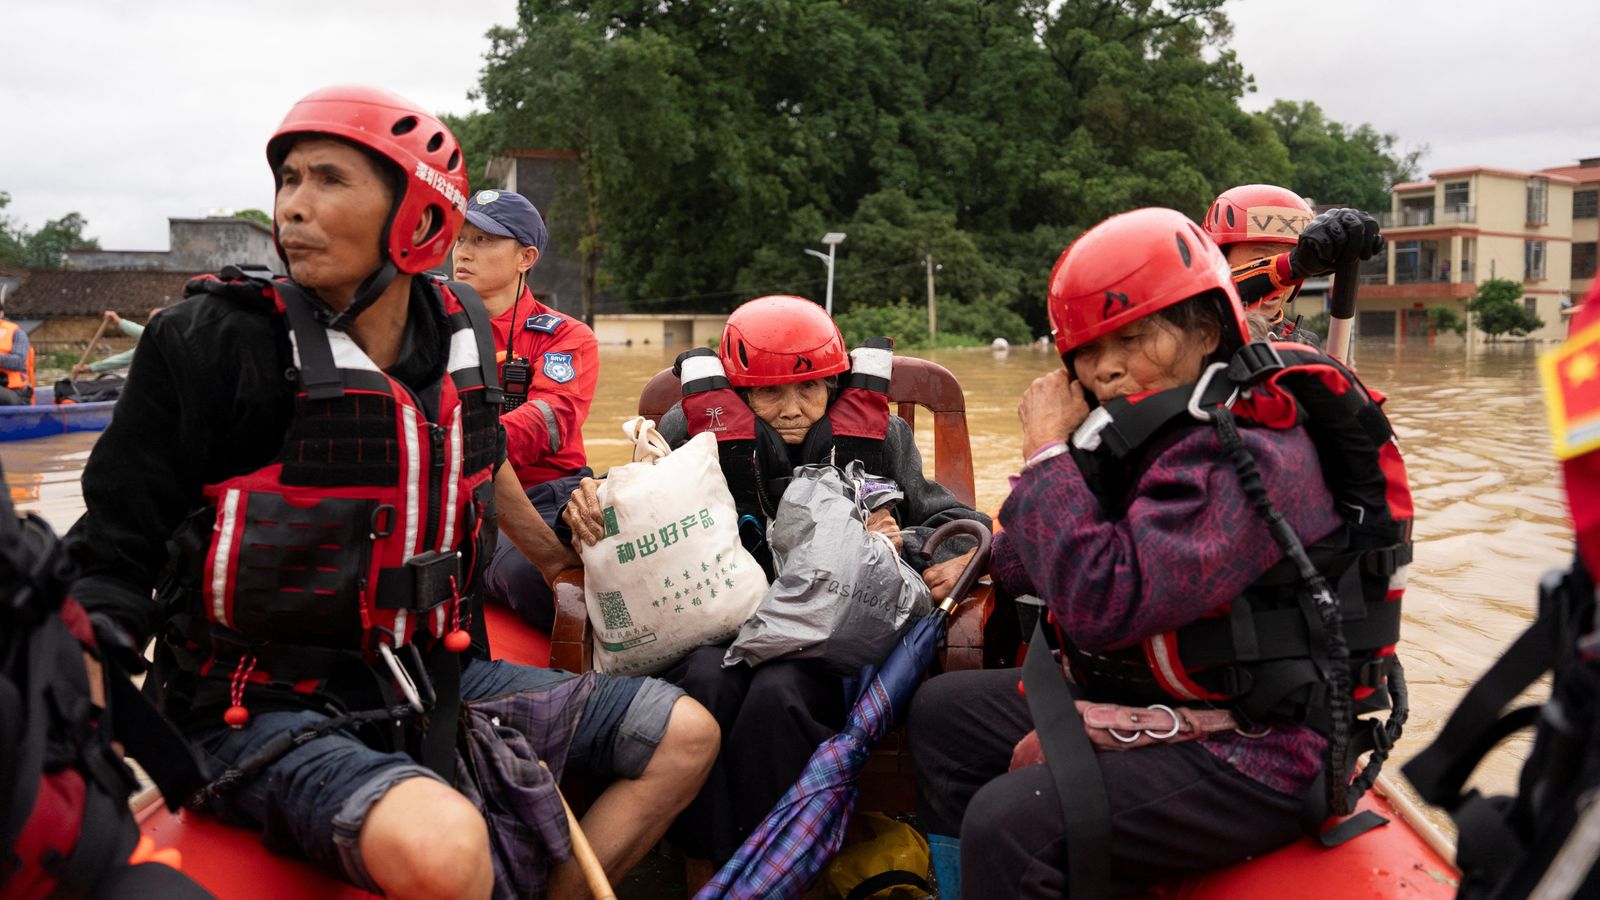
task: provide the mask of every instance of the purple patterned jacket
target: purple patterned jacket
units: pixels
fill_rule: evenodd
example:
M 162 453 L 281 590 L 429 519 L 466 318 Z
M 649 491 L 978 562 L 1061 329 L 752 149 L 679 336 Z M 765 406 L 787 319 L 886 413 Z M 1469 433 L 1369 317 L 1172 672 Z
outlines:
M 1194 427 L 1161 436 L 1149 447 L 1127 499 L 1125 515 L 1114 519 L 1103 510 L 1070 454 L 1046 460 L 1021 474 L 999 513 L 1004 530 L 995 541 L 990 569 L 998 585 L 1013 596 L 1029 594 L 1043 598 L 1061 629 L 1078 646 L 1089 651 L 1120 649 L 1191 622 L 1235 597 L 1283 557 L 1239 486 L 1236 473 L 1211 428 Z M 1307 545 L 1329 535 L 1341 525 L 1332 497 L 1321 477 L 1316 451 L 1304 429 L 1241 428 L 1242 438 L 1256 460 L 1272 500 Z M 1302 795 L 1321 769 L 1326 740 L 1310 728 L 1279 726 L 1263 739 L 1249 739 L 1227 732 L 1201 742 L 1206 748 L 1250 778 L 1285 794 Z

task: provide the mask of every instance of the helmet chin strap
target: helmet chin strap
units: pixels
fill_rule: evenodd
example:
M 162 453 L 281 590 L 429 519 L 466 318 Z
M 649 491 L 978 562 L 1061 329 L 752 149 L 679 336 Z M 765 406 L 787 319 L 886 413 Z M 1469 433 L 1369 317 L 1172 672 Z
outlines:
M 343 332 L 349 332 L 358 316 L 375 303 L 398 275 L 398 270 L 392 261 L 387 260 L 364 281 L 355 292 L 349 305 L 332 318 L 327 324 L 329 328 Z

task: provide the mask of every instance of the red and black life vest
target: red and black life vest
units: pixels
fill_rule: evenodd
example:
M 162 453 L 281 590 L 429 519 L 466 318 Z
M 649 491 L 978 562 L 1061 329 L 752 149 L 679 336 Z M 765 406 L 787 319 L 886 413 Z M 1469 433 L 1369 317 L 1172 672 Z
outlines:
M 684 375 L 682 408 L 690 437 L 706 431 L 717 436 L 719 460 L 741 516 L 750 515 L 762 523 L 776 515 L 778 502 L 796 466 L 823 463 L 842 464 L 859 459 L 869 474 L 884 475 L 884 446 L 889 417 L 889 385 L 892 362 L 892 340 L 873 337 L 851 352 L 852 369 L 841 377 L 840 386 L 825 415 L 810 427 L 795 459 L 775 429 L 756 415 L 723 375 Z
M 1115 509 L 1129 483 L 1122 478 L 1152 439 L 1175 428 L 1211 427 L 1199 418 L 1220 409 L 1241 427 L 1278 429 L 1304 427 L 1315 445 L 1322 472 L 1344 522 L 1341 530 L 1303 551 L 1339 606 L 1332 620 L 1321 614 L 1303 568 L 1287 557 L 1241 594 L 1200 619 L 1125 650 L 1094 654 L 1067 645 L 1065 656 L 1076 677 L 1095 699 L 1130 704 L 1160 703 L 1226 707 L 1248 725 L 1284 722 L 1310 725 L 1327 735 L 1342 727 L 1335 720 L 1395 706 L 1397 723 L 1353 731 L 1351 761 L 1364 750 L 1387 750 L 1404 719 L 1404 679 L 1396 655 L 1407 566 L 1411 559 L 1413 509 L 1406 472 L 1391 426 L 1382 411 L 1383 396 L 1365 387 L 1349 368 L 1316 350 L 1292 343 L 1250 343 L 1226 367 L 1216 365 L 1200 383 L 1140 397 L 1118 399 L 1100 406 L 1074 438 L 1075 454 L 1101 501 Z M 1349 704 L 1334 703 L 1329 676 L 1334 628 L 1348 651 Z M 1265 491 L 1241 443 L 1218 431 L 1241 471 L 1241 483 L 1263 509 Z M 1288 528 L 1280 519 L 1268 529 Z
M 10 898 L 78 897 L 90 895 L 99 880 L 126 865 L 140 835 L 127 803 L 138 782 L 111 741 L 123 741 L 127 755 L 137 758 L 174 805 L 202 780 L 201 766 L 191 747 L 159 716 L 112 660 L 111 647 L 97 638 L 89 614 L 67 593 L 73 573 L 50 527 L 35 516 L 18 519 L 7 496 L 0 493 L 0 721 L 6 726 L 0 733 L 0 895 Z M 102 661 L 105 709 L 96 710 L 84 658 L 87 653 Z
M 323 693 L 342 657 L 357 656 L 382 676 L 397 654 L 414 662 L 407 670 L 421 676 L 421 655 L 443 643 L 453 651 L 465 650 L 479 578 L 495 547 L 492 472 L 499 453 L 499 391 L 488 315 L 475 293 L 458 285 L 439 286 L 448 325 L 446 366 L 441 378 L 420 395 L 382 371 L 347 335 L 324 326 L 310 300 L 290 281 L 258 281 L 288 325 L 297 390 L 293 416 L 282 450 L 269 466 L 204 487 L 209 506 L 201 517 L 209 535 L 189 556 L 192 618 L 204 640 L 194 641 L 200 678 L 229 680 L 229 724 L 243 723 L 243 695 L 248 685 L 268 685 L 302 694 Z

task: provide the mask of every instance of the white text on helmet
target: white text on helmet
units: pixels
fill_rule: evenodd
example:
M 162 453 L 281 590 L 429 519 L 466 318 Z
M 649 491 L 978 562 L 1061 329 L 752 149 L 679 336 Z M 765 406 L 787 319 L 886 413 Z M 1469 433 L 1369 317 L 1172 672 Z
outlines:
M 464 209 L 466 203 L 464 195 L 446 176 L 429 166 L 426 162 L 419 160 L 415 168 L 414 176 L 431 186 L 445 197 L 457 209 Z

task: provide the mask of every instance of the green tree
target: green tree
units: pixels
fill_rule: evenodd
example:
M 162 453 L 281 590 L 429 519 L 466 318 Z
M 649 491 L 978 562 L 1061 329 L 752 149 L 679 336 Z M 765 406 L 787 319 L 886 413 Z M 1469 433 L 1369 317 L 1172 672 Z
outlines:
M 1480 284 L 1477 291 L 1467 304 L 1468 311 L 1472 314 L 1477 328 L 1492 339 L 1504 334 L 1515 336 L 1524 336 L 1544 326 L 1543 320 L 1525 308 L 1522 302 L 1523 288 L 1517 281 L 1506 279 L 1491 279 Z
M 0 265 L 21 266 L 26 264 L 26 231 L 19 225 L 13 224 L 9 217 L 2 212 L 12 199 L 8 193 L 0 191 Z
M 1279 100 L 1261 115 L 1286 149 L 1292 170 L 1286 185 L 1320 203 L 1347 205 L 1371 211 L 1387 209 L 1392 185 L 1415 179 L 1419 162 L 1426 151 L 1426 146 L 1407 152 L 1397 151 L 1398 136 L 1377 131 L 1369 124 L 1351 126 L 1328 119 L 1316 103 Z
M 270 229 L 274 226 L 271 216 L 264 211 L 256 208 L 250 208 L 234 212 L 234 218 L 243 219 L 256 222 Z
M 1431 330 L 1436 334 L 1452 332 L 1458 335 L 1465 335 L 1467 328 L 1467 323 L 1454 309 L 1444 306 L 1434 306 L 1427 309 L 1427 314 Z
M 99 249 L 98 240 L 82 235 L 87 222 L 78 212 L 70 212 L 59 219 L 48 220 L 45 225 L 26 239 L 25 266 L 41 269 L 58 269 L 63 266 L 65 254 L 68 250 L 81 249 Z

